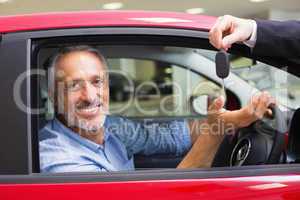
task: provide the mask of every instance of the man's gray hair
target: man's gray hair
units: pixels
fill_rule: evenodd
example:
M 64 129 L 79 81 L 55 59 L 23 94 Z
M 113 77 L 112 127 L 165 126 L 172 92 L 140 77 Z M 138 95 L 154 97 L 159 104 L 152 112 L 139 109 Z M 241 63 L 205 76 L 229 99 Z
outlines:
M 104 57 L 100 52 L 99 50 L 91 46 L 85 45 L 76 45 L 74 46 L 67 46 L 60 49 L 59 49 L 58 53 L 48 59 L 47 60 L 44 65 L 44 68 L 46 68 L 47 74 L 48 86 L 48 90 L 52 92 L 52 95 L 54 95 L 55 83 L 56 74 L 55 73 L 55 68 L 59 60 L 64 56 L 70 53 L 75 52 L 88 52 L 93 54 L 100 60 L 104 67 L 107 77 L 108 75 L 108 70 L 107 63 Z

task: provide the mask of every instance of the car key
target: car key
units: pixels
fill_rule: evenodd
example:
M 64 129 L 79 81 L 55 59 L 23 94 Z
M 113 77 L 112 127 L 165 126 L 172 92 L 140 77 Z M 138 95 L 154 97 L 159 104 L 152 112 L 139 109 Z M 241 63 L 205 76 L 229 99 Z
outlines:
M 222 89 L 224 96 L 226 102 L 226 95 L 224 79 L 228 77 L 230 68 L 229 58 L 228 55 L 225 50 L 220 50 L 216 55 L 215 59 L 216 67 L 216 73 L 218 77 L 222 79 Z

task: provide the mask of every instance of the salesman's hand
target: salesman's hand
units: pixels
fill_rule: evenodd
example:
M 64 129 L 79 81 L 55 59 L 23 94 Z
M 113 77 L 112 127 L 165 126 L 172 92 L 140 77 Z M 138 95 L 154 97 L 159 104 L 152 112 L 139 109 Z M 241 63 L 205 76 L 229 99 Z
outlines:
M 245 41 L 249 39 L 253 31 L 253 26 L 254 26 L 256 22 L 254 20 L 238 18 L 233 16 L 228 15 L 224 15 L 226 16 L 219 17 L 216 22 L 213 26 L 209 33 L 209 38 L 210 42 L 215 48 L 219 49 L 223 49 L 227 51 L 231 46 L 233 43 L 237 42 L 241 42 Z

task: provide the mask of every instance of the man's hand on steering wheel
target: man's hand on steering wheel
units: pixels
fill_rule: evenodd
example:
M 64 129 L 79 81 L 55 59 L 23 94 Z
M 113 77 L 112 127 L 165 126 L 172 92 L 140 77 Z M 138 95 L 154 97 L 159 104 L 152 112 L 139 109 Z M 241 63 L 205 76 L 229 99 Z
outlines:
M 213 131 L 215 130 L 222 131 L 219 133 L 214 134 L 224 134 L 224 131 L 232 131 L 229 129 L 234 129 L 246 127 L 254 122 L 259 119 L 262 119 L 265 115 L 269 116 L 272 115 L 272 111 L 269 108 L 270 106 L 275 105 L 275 99 L 267 92 L 261 92 L 261 93 L 254 95 L 246 106 L 238 110 L 232 111 L 224 111 L 222 108 L 224 104 L 224 98 L 222 97 L 216 98 L 209 108 L 208 117 L 208 123 Z M 212 128 L 218 126 L 220 127 L 217 129 Z
M 275 103 L 275 99 L 271 97 L 268 92 L 262 92 L 252 97 L 250 102 L 244 107 L 236 111 L 227 111 L 218 114 L 217 119 L 223 119 L 223 123 L 227 125 L 233 124 L 234 128 L 234 135 L 223 134 L 229 132 L 226 129 L 222 132 L 223 140 L 219 146 L 211 165 L 213 167 L 238 166 L 247 165 L 274 164 L 284 162 L 284 154 L 285 140 L 284 134 L 287 129 L 286 128 L 285 119 L 283 114 Z M 270 117 L 268 119 L 264 117 Z
M 204 123 L 200 124 L 200 128 L 196 128 L 190 127 L 190 131 L 196 130 L 198 132 L 198 136 L 193 144 L 191 149 L 177 167 L 182 168 L 210 167 L 213 160 L 220 144 L 222 143 L 225 133 L 228 133 L 228 131 L 235 131 L 235 129 L 244 127 L 252 123 L 263 116 L 267 111 L 268 113 L 268 108 L 274 101 L 268 93 L 264 92 L 256 96 L 254 96 L 247 106 L 235 111 L 224 111 L 223 107 L 225 102 L 223 97 L 216 98 L 209 107 L 207 120 Z
M 272 116 L 272 110 L 269 108 L 276 105 L 276 100 L 269 94 L 270 93 L 265 91 L 253 96 L 247 106 L 243 107 L 240 111 L 241 112 L 240 116 L 240 120 L 237 128 L 241 128 L 246 127 L 253 123 L 254 121 L 262 119 L 265 116 Z

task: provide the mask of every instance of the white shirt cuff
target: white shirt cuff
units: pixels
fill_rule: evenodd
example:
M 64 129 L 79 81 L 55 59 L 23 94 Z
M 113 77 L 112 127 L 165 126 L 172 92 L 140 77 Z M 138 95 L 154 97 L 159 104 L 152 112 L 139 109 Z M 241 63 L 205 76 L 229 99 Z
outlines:
M 243 42 L 244 44 L 251 48 L 255 48 L 254 47 L 256 43 L 257 37 L 257 23 L 254 21 L 255 22 L 253 26 L 253 30 L 251 36 L 249 40 Z

